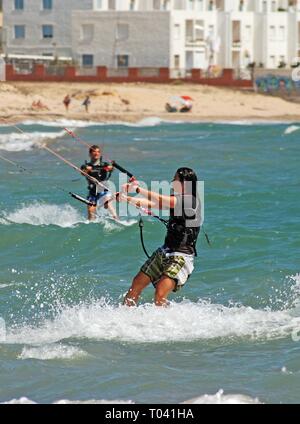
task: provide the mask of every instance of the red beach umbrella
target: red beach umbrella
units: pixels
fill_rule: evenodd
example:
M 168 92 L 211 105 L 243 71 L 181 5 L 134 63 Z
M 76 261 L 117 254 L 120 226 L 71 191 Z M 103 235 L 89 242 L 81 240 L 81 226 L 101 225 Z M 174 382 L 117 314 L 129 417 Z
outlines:
M 181 98 L 187 101 L 194 101 L 192 100 L 194 99 L 189 96 L 181 96 Z

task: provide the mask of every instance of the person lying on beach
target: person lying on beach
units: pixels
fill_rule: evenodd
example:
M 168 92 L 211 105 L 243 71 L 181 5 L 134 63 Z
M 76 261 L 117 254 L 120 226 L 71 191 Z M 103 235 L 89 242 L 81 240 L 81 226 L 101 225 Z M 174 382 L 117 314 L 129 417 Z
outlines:
M 123 191 L 118 200 L 141 207 L 170 210 L 170 219 L 167 226 L 167 234 L 163 246 L 153 253 L 152 257 L 144 264 L 133 281 L 130 289 L 125 297 L 124 304 L 127 306 L 136 306 L 139 300 L 141 294 L 146 287 L 152 283 L 155 289 L 155 304 L 158 306 L 168 306 L 168 297 L 172 291 L 176 292 L 183 288 L 194 270 L 194 259 L 197 255 L 196 246 L 197 240 L 200 232 L 201 216 L 201 207 L 200 200 L 197 194 L 197 175 L 191 168 L 180 168 L 177 171 L 173 180 L 173 189 L 176 194 L 169 196 L 164 196 L 158 193 L 149 191 L 140 187 L 137 181 L 127 184 L 123 187 Z M 126 195 L 129 192 L 135 192 L 143 196 L 138 198 Z
M 178 112 L 178 111 L 177 107 L 173 106 L 169 103 L 166 103 L 165 108 L 168 113 L 174 113 Z
M 110 213 L 114 219 L 119 220 L 118 216 L 115 209 L 111 203 L 112 195 L 108 190 L 102 189 L 92 182 L 86 177 L 88 182 L 88 195 L 87 200 L 93 204 L 93 206 L 88 206 L 88 219 L 91 221 L 95 220 L 96 214 L 97 206 L 102 207 L 109 210 Z M 100 182 L 104 182 L 109 180 L 112 174 L 114 167 L 103 161 L 100 147 L 96 145 L 90 147 L 89 152 L 90 160 L 83 165 L 82 164 L 81 170 L 88 174 Z
M 33 102 L 31 107 L 33 110 L 44 111 L 44 110 L 49 111 L 49 110 L 48 106 L 47 106 L 40 101 L 42 100 L 38 100 Z
M 192 108 L 193 108 L 193 104 L 189 101 L 186 101 L 184 105 L 180 110 L 181 113 L 186 113 L 191 112 Z

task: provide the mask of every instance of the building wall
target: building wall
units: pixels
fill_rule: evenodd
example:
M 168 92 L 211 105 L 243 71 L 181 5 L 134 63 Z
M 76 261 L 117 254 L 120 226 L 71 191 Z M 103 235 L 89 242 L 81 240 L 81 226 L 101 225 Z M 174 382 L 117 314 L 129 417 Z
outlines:
M 213 63 L 225 68 L 236 67 L 246 68 L 249 62 L 255 62 L 269 68 L 277 67 L 281 59 L 288 64 L 292 63 L 295 56 L 300 56 L 300 0 L 295 0 L 292 7 L 289 0 L 119 0 L 54 0 L 54 11 L 41 11 L 42 0 L 25 0 L 25 11 L 14 11 L 14 0 L 4 0 L 4 36 L 7 54 L 14 54 L 66 56 L 71 57 L 80 64 L 84 55 L 93 55 L 93 65 L 116 67 L 116 56 L 121 55 L 129 55 L 129 67 L 168 67 L 181 69 L 206 68 Z M 50 24 L 54 26 L 54 39 L 42 39 L 42 24 Z M 220 41 L 220 47 L 212 59 L 208 46 L 208 40 L 211 36 Z M 14 25 L 26 25 L 26 39 L 15 40 L 14 35 Z M 121 40 L 116 36 L 118 24 L 128 25 L 129 37 Z M 238 25 L 240 29 L 240 36 L 237 42 L 233 25 Z M 200 22 L 204 32 L 199 38 L 199 31 L 195 29 Z M 84 30 L 89 26 L 92 33 L 85 39 Z M 279 8 L 286 10 L 278 12 Z
M 9 54 L 22 54 L 35 55 L 52 54 L 55 56 L 72 56 L 71 19 L 71 14 L 73 9 L 91 9 L 93 6 L 93 0 L 53 0 L 54 9 L 50 11 L 46 10 L 42 10 L 42 0 L 24 0 L 24 10 L 14 10 L 14 0 L 3 0 L 4 26 L 6 44 L 5 48 L 5 52 Z M 54 25 L 54 39 L 43 39 L 42 34 L 42 25 L 49 25 Z M 26 39 L 15 39 L 14 30 L 14 25 L 25 25 L 26 29 Z
M 3 15 L 1 10 L 0 12 L 0 53 L 2 53 L 3 39 Z
M 134 12 L 134 14 L 129 12 L 121 12 L 117 13 L 111 12 L 85 12 L 75 11 L 72 16 L 73 40 L 73 55 L 78 63 L 82 63 L 82 55 L 90 54 L 94 56 L 93 66 L 106 66 L 109 68 L 117 67 L 117 55 L 129 55 L 129 67 L 168 67 L 170 54 L 170 14 L 167 12 Z M 84 35 L 83 26 L 90 25 L 89 33 L 92 35 L 84 40 Z M 125 38 L 119 28 L 127 28 L 128 32 Z

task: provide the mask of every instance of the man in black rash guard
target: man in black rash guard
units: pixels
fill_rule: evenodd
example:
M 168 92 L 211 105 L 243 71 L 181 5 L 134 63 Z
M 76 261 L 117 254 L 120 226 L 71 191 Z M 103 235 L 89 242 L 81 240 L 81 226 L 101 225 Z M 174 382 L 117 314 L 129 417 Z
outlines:
M 194 269 L 194 258 L 197 256 L 196 245 L 201 226 L 201 205 L 200 200 L 197 194 L 197 176 L 193 170 L 189 168 L 180 168 L 177 171 L 173 180 L 174 195 L 168 196 L 164 196 L 158 193 L 148 191 L 138 186 L 137 182 L 126 184 L 122 189 L 126 193 L 134 191 L 144 197 L 142 198 L 131 197 L 126 194 L 122 194 L 118 200 L 125 201 L 138 207 L 142 206 L 147 208 L 164 209 L 170 209 L 170 217 L 167 228 L 167 233 L 164 244 L 161 248 L 154 252 L 150 259 L 143 265 L 140 271 L 134 279 L 132 285 L 125 298 L 124 305 L 131 306 L 137 305 L 140 296 L 143 290 L 152 282 L 155 289 L 155 304 L 158 306 L 164 306 L 168 304 L 167 300 L 170 293 L 179 291 L 186 283 Z
M 93 145 L 89 151 L 90 161 L 81 166 L 82 171 L 83 171 L 100 182 L 101 183 L 105 182 L 109 180 L 114 169 L 109 163 L 103 162 L 101 154 L 100 146 Z M 109 210 L 111 214 L 114 219 L 119 219 L 115 209 L 110 201 L 112 198 L 111 192 L 97 185 L 87 178 L 88 184 L 88 188 L 89 192 L 87 198 L 89 202 L 93 203 L 93 206 L 88 206 L 88 219 L 91 221 L 95 219 L 96 212 L 97 206 L 104 207 Z

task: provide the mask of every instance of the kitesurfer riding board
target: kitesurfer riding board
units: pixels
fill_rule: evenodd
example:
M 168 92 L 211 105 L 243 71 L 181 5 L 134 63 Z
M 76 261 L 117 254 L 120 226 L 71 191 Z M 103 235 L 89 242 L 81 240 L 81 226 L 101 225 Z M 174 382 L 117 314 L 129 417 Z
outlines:
M 111 201 L 113 196 L 111 192 L 105 189 L 99 192 L 99 188 L 94 182 L 87 178 L 88 184 L 88 196 L 87 198 L 91 205 L 88 205 L 88 219 L 91 221 L 95 220 L 96 214 L 97 206 L 102 207 L 109 210 L 110 213 L 115 220 L 120 220 L 113 205 Z M 94 178 L 101 183 L 109 180 L 112 174 L 114 167 L 108 163 L 103 161 L 101 150 L 99 146 L 94 145 L 90 147 L 89 151 L 90 161 L 86 162 L 81 168 L 82 171 Z
M 124 304 L 128 306 L 136 306 L 143 290 L 152 282 L 155 289 L 155 304 L 158 306 L 166 306 L 168 303 L 167 299 L 171 292 L 177 292 L 186 284 L 194 269 L 194 259 L 197 255 L 196 246 L 197 240 L 200 232 L 201 220 L 201 205 L 200 200 L 197 194 L 197 183 L 198 181 L 196 173 L 190 168 L 181 168 L 177 170 L 173 182 L 174 195 L 169 196 L 165 196 L 158 193 L 149 191 L 140 187 L 137 181 L 127 184 L 123 188 L 123 193 L 119 197 L 119 201 L 124 201 L 139 207 L 144 207 L 158 209 L 162 210 L 166 209 L 170 210 L 170 218 L 167 224 L 167 233 L 164 245 L 152 254 L 149 260 L 143 265 L 140 271 L 134 279 L 132 285 L 125 298 Z M 129 197 L 127 193 L 135 191 L 143 197 Z

